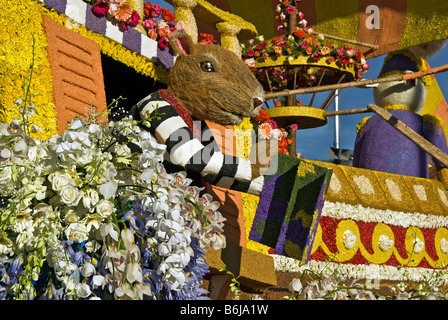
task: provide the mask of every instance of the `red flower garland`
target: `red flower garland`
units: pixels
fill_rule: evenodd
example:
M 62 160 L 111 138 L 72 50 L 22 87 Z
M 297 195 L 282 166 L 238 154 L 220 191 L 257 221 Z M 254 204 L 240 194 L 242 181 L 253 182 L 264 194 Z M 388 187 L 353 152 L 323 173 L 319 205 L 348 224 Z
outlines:
M 322 240 L 325 244 L 330 252 L 335 254 L 335 257 L 329 257 L 320 246 L 316 251 L 310 256 L 310 260 L 323 261 L 334 258 L 337 263 L 337 256 L 336 231 L 340 222 L 344 220 L 325 216 L 322 216 L 320 220 L 320 226 L 322 229 Z M 407 228 L 394 225 L 388 225 L 394 235 L 394 246 L 397 250 L 397 253 L 404 259 L 413 258 L 406 250 L 406 243 L 405 243 Z M 373 222 L 369 222 L 355 221 L 358 227 L 360 234 L 360 240 L 365 249 L 371 254 L 373 254 L 372 241 L 373 232 L 377 223 Z M 434 240 L 437 229 L 425 228 L 419 228 L 424 237 L 425 249 L 424 249 L 431 259 L 435 261 L 439 259 L 436 252 Z M 341 263 L 347 264 L 362 265 L 371 263 L 368 259 L 363 256 L 359 249 L 352 258 Z M 383 264 L 396 267 L 402 264 L 397 259 L 393 253 L 388 261 Z M 417 267 L 429 268 L 433 268 L 425 258 L 422 258 Z

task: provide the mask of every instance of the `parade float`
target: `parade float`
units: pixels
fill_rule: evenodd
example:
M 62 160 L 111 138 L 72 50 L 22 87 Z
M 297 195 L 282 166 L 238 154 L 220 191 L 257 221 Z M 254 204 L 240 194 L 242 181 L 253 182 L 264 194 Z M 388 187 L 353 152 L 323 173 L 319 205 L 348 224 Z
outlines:
M 422 44 L 447 38 L 440 26 L 447 20 L 447 5 L 433 3 L 434 11 L 422 10 L 416 2 L 377 5 L 381 11 L 381 29 L 368 28 L 367 4 L 360 0 L 337 5 L 331 1 L 215 1 L 194 0 L 170 1 L 173 11 L 143 1 L 21 0 L 13 4 L 3 0 L 1 18 L 4 24 L 0 54 L 3 84 L 0 88 L 1 120 L 2 203 L 1 226 L 1 298 L 6 299 L 243 299 L 256 297 L 265 299 L 370 298 L 444 298 L 447 277 L 448 235 L 446 216 L 448 205 L 444 174 L 418 177 L 296 158 L 296 131 L 325 125 L 333 114 L 328 109 L 338 88 L 362 86 L 363 73 L 368 70 L 368 59 Z M 265 89 L 268 102 L 256 121 L 244 120 L 240 125 L 224 126 L 208 121 L 208 126 L 222 133 L 230 128 L 235 134 L 217 141 L 224 153 L 248 159 L 254 140 L 254 128 L 262 140 L 278 139 L 281 166 L 265 180 L 263 197 L 206 183 L 197 185 L 182 172 L 169 174 L 161 163 L 167 147 L 122 115 L 148 94 L 165 87 L 176 58 L 169 46 L 169 37 L 175 29 L 183 29 L 195 40 L 227 48 L 243 58 Z M 438 116 L 430 119 L 446 132 L 447 111 L 446 103 L 426 60 L 414 59 L 414 79 L 424 76 L 428 94 L 421 113 Z M 447 163 L 443 151 L 418 138 L 397 120 L 395 128 L 442 163 Z M 321 108 L 297 99 L 302 93 L 330 92 Z M 357 112 L 369 112 L 389 117 L 374 105 Z M 399 26 L 385 23 L 383 19 L 399 14 Z M 136 153 L 127 144 L 139 147 Z

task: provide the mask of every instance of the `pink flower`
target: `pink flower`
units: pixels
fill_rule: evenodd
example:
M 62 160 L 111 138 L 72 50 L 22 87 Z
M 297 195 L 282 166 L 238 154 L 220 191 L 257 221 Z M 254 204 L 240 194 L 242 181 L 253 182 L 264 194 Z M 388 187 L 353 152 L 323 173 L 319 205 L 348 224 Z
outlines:
M 118 10 L 119 6 L 119 4 L 117 3 L 111 3 L 109 7 L 108 13 L 113 16 L 114 16 L 116 11 Z
M 158 5 L 153 5 L 150 11 L 150 16 L 155 18 L 159 17 L 162 11 L 162 8 Z
M 298 125 L 296 124 L 291 124 L 290 127 L 290 129 L 294 131 L 297 130 L 298 130 Z
M 321 52 L 317 51 L 316 50 L 313 54 L 313 60 L 316 61 L 320 60 L 320 59 L 322 56 Z
M 346 51 L 345 54 L 349 56 L 349 57 L 353 57 L 355 55 L 355 51 L 352 49 L 350 49 Z
M 140 20 L 140 16 L 137 11 L 133 11 L 131 17 L 127 20 L 127 24 L 133 27 L 137 26 L 137 25 Z
M 278 129 L 278 126 L 276 121 L 272 119 L 269 121 L 269 123 L 270 127 L 274 129 Z
M 251 69 L 255 68 L 255 62 L 254 58 L 249 58 L 251 59 L 246 59 L 245 62 L 247 66 Z
M 286 45 L 288 43 L 284 40 L 280 41 L 276 44 L 276 45 L 282 48 L 284 48 Z
M 92 9 L 95 15 L 102 16 L 105 15 L 109 10 L 109 6 L 110 8 L 109 2 L 106 0 L 100 0 L 94 5 L 93 5 Z
M 162 49 L 164 49 L 169 46 L 169 42 L 168 38 L 164 37 L 162 37 L 158 42 L 158 46 Z
M 176 23 L 175 29 L 177 30 L 181 30 L 186 31 L 186 26 L 184 22 L 182 21 L 180 21 Z
M 301 12 L 299 12 L 298 15 L 298 17 L 300 20 L 304 18 L 304 14 Z
M 255 50 L 251 49 L 249 50 L 248 51 L 248 56 L 251 57 L 254 55 L 254 51 Z
M 369 63 L 365 62 L 363 66 L 363 70 L 366 71 L 369 69 Z
M 295 12 L 295 8 L 293 6 L 289 5 L 286 9 L 286 13 L 289 14 L 291 14 Z
M 154 29 L 156 25 L 156 21 L 153 19 L 145 19 L 142 23 L 143 27 L 147 29 Z
M 280 129 L 276 128 L 273 128 L 271 132 L 271 137 L 275 139 L 280 141 L 283 137 L 283 133 Z

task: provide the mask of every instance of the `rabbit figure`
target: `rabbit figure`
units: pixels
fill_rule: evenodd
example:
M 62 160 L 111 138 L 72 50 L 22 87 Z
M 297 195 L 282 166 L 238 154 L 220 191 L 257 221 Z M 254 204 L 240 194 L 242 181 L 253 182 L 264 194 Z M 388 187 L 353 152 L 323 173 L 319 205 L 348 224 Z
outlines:
M 174 31 L 170 41 L 172 49 L 177 55 L 176 61 L 170 72 L 167 89 L 159 90 L 142 99 L 131 111 L 135 119 L 148 120 L 150 125 L 145 128 L 151 132 L 159 142 L 167 145 L 168 161 L 189 171 L 199 173 L 209 183 L 226 188 L 259 195 L 263 184 L 263 174 L 269 166 L 271 149 L 266 150 L 266 145 L 259 146 L 258 150 L 266 152 L 255 152 L 256 158 L 244 159 L 223 154 L 218 146 L 205 122 L 207 120 L 223 125 L 239 125 L 245 117 L 251 117 L 257 115 L 262 107 L 264 92 L 262 86 L 238 56 L 232 52 L 219 46 L 196 43 L 183 31 Z

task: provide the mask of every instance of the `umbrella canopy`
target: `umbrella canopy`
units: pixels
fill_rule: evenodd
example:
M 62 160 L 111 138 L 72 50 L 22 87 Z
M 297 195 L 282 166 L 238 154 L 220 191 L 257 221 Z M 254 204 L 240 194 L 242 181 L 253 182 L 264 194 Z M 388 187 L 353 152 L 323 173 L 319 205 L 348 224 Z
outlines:
M 302 12 L 310 27 L 315 31 L 344 38 L 376 45 L 378 49 L 373 49 L 360 46 L 354 49 L 361 49 L 367 59 L 373 58 L 394 51 L 425 43 L 448 38 L 448 2 L 437 0 L 420 1 L 414 0 L 397 0 L 393 1 L 383 0 L 303 0 L 297 3 L 297 8 Z M 255 25 L 259 35 L 263 35 L 267 40 L 281 33 L 277 30 L 276 9 L 278 0 L 209 0 L 210 3 L 219 8 L 239 16 Z M 295 0 L 290 0 L 291 4 Z

